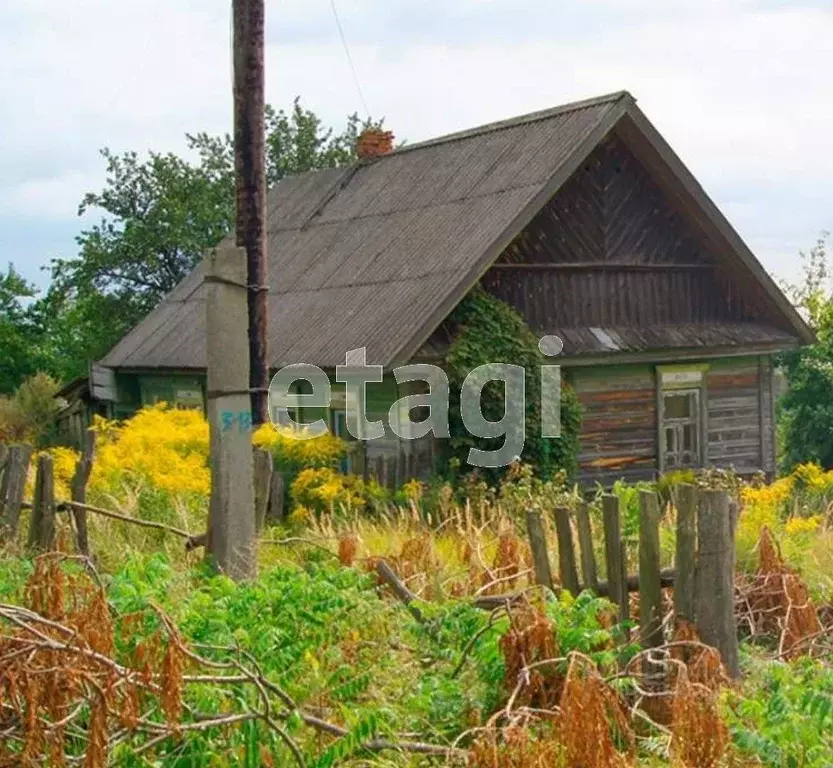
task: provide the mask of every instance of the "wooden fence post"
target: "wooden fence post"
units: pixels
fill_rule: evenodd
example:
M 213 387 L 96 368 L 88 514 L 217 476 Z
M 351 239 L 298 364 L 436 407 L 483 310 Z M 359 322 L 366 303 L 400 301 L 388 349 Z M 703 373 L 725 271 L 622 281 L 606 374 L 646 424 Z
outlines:
M 0 443 L 0 486 L 2 486 L 2 480 L 6 469 L 9 451 L 7 445 L 3 443 Z M 2 498 L 0 498 L 0 503 L 2 503 Z
M 576 513 L 583 581 L 584 588 L 593 590 L 597 595 L 599 587 L 598 577 L 592 539 L 592 531 L 588 507 L 585 502 L 580 502 Z
M 718 490 L 705 490 L 700 492 L 698 518 L 698 560 L 696 576 L 696 613 L 698 634 L 703 642 L 718 649 L 728 673 L 735 678 L 739 677 L 738 640 L 734 612 L 734 543 L 732 533 L 734 526 L 730 516 L 730 500 L 727 492 Z
M 676 533 L 676 549 L 675 560 L 676 576 L 674 588 L 674 607 L 675 615 L 693 623 L 696 619 L 695 602 L 695 577 L 697 542 L 697 488 L 691 484 L 681 484 L 676 487 L 674 502 L 677 514 Z
M 619 606 L 620 620 L 626 620 L 629 616 L 627 582 L 623 579 L 623 574 L 626 564 L 623 554 L 623 543 L 621 537 L 621 528 L 619 498 L 614 495 L 606 493 L 602 499 L 607 576 L 610 600 Z
M 546 538 L 540 512 L 532 509 L 526 509 L 526 516 L 527 528 L 535 571 L 536 583 L 553 590 L 553 583 L 548 555 Z
M 575 596 L 579 594 L 580 589 L 577 572 L 569 509 L 565 507 L 557 507 L 554 513 L 558 544 L 559 562 L 559 571 L 561 586 Z
M 86 489 L 92 469 L 95 449 L 96 432 L 89 428 L 85 434 L 83 453 L 76 465 L 75 472 L 70 484 L 71 500 L 80 504 L 86 504 Z M 90 553 L 86 510 L 74 506 L 71 510 L 75 525 L 78 551 L 85 556 L 89 557 Z
M 273 462 L 272 455 L 264 449 L 256 448 L 253 453 L 253 482 L 256 534 L 262 533 L 266 519 L 273 468 Z
M 38 456 L 34 495 L 28 542 L 29 547 L 41 551 L 50 551 L 54 542 L 55 530 L 55 510 L 53 460 L 51 455 L 44 453 Z
M 661 593 L 659 526 L 660 520 L 660 511 L 657 495 L 652 491 L 639 491 L 640 509 L 639 552 L 639 581 L 640 623 L 642 645 L 647 648 L 655 648 L 663 644 Z
M 282 472 L 276 470 L 273 471 L 270 479 L 269 498 L 267 513 L 267 521 L 274 523 L 278 523 L 283 521 L 285 516 L 285 511 L 284 507 L 285 499 L 285 478 Z
M 620 581 L 622 593 L 619 605 L 619 618 L 621 622 L 627 621 L 631 618 L 630 611 L 630 600 L 629 595 L 631 591 L 629 585 L 630 581 L 628 573 L 628 543 L 626 538 L 622 537 L 620 541 L 620 564 L 621 568 L 620 577 Z M 630 630 L 626 628 L 624 632 L 626 640 L 630 638 Z M 638 576 L 636 585 L 638 590 Z
M 20 512 L 23 499 L 32 451 L 31 445 L 14 445 L 9 450 L 0 486 L 0 539 L 4 536 L 11 540 L 17 536 Z

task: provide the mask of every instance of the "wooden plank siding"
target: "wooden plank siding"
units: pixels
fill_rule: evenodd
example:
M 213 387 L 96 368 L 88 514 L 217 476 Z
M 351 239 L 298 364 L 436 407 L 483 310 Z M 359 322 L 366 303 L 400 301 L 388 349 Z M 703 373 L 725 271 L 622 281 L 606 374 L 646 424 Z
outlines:
M 769 476 L 775 473 L 776 452 L 775 404 L 774 381 L 774 371 L 771 358 L 767 356 L 759 356 L 760 421 L 761 427 L 761 467 Z
M 630 481 L 654 479 L 658 468 L 658 436 L 656 375 L 654 365 L 632 365 L 580 367 L 566 369 L 566 377 L 578 394 L 582 407 L 583 418 L 580 436 L 579 482 L 585 486 L 597 483 L 608 486 L 620 478 Z M 733 468 L 744 474 L 762 470 L 771 474 L 775 468 L 775 458 L 772 363 L 768 356 L 709 360 L 704 393 L 706 408 L 704 465 Z
M 678 211 L 636 158 L 615 135 L 610 137 L 598 148 L 505 251 L 497 263 L 484 275 L 483 287 L 520 310 L 533 330 L 549 334 L 562 327 L 670 324 L 761 320 L 763 316 L 747 282 L 728 279 L 712 246 Z
M 579 481 L 585 486 L 596 482 L 607 485 L 622 477 L 631 481 L 653 478 L 657 464 L 656 387 L 654 370 L 649 366 L 612 366 L 602 368 L 570 369 L 566 377 L 578 394 L 582 407 L 582 424 L 580 436 Z
M 737 471 L 746 473 L 764 469 L 765 458 L 762 449 L 762 403 L 760 363 L 758 358 L 741 358 L 736 360 L 716 361 L 710 368 L 707 379 L 707 464 L 719 467 L 733 466 Z M 771 428 L 768 424 L 765 429 Z

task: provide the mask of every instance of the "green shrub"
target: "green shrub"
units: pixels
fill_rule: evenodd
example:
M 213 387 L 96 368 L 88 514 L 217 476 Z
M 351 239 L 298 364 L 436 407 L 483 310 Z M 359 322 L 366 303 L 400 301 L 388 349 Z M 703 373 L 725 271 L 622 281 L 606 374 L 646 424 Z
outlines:
M 452 313 L 451 322 L 455 329 L 455 336 L 446 357 L 446 367 L 451 387 L 450 418 L 451 439 L 447 443 L 444 459 L 447 463 L 452 457 L 464 468 L 470 448 L 493 451 L 502 444 L 503 438 L 487 439 L 473 437 L 463 425 L 460 414 L 460 389 L 467 375 L 475 368 L 490 363 L 507 363 L 525 368 L 525 444 L 520 460 L 532 465 L 540 476 L 547 479 L 560 469 L 571 479 L 577 470 L 579 432 L 581 421 L 581 407 L 575 391 L 562 381 L 561 394 L 561 438 L 546 438 L 541 436 L 541 367 L 547 360 L 538 348 L 539 339 L 529 328 L 520 314 L 506 303 L 477 288 Z M 505 412 L 504 389 L 499 382 L 490 382 L 483 390 L 481 409 L 485 419 L 499 421 Z M 479 470 L 494 482 L 501 476 L 501 470 Z

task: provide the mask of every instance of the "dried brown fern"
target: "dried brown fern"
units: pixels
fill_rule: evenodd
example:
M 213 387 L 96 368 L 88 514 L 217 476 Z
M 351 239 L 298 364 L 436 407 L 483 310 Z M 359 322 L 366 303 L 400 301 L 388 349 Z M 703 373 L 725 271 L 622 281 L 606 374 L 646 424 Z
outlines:
M 768 528 L 764 527 L 757 544 L 758 556 L 758 566 L 754 581 L 746 592 L 746 599 L 755 633 L 777 637 L 779 653 L 783 658 L 793 658 L 810 650 L 812 641 L 821 633 L 822 627 L 818 612 L 809 594 L 809 590 L 797 572 L 785 564 L 777 544 Z
M 716 692 L 708 687 L 690 680 L 683 668 L 678 675 L 672 705 L 671 738 L 670 751 L 673 759 L 686 768 L 716 768 L 725 755 L 729 742 L 728 730 L 719 713 Z
M 556 719 L 556 729 L 564 750 L 565 767 L 570 768 L 605 768 L 630 764 L 634 753 L 634 736 L 628 720 L 627 711 L 619 694 L 609 687 L 599 674 L 595 666 L 588 658 L 578 654 L 572 654 Z

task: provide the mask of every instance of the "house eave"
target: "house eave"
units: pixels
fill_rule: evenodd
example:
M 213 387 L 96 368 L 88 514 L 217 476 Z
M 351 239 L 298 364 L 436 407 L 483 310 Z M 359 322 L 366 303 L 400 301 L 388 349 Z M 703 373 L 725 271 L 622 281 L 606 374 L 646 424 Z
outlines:
M 551 361 L 568 368 L 643 363 L 665 363 L 683 360 L 705 360 L 719 358 L 743 357 L 763 355 L 771 355 L 797 348 L 802 345 L 798 339 L 791 343 L 780 342 L 771 344 L 762 344 L 740 347 L 734 346 L 730 347 L 694 348 L 651 350 L 635 352 L 612 352 L 600 354 L 580 355 L 556 358 Z

